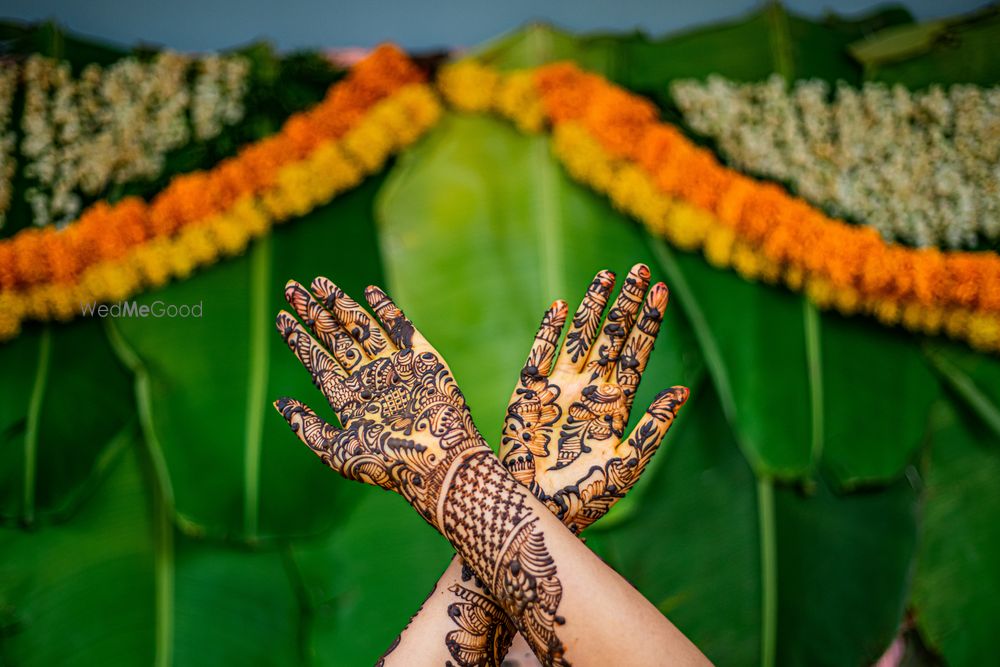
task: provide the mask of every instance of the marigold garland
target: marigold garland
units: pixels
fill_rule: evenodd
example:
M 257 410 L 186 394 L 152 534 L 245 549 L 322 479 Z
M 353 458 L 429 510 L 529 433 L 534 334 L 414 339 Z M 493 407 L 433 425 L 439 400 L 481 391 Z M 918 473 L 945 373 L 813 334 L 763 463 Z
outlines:
M 323 103 L 290 118 L 277 134 L 249 146 L 211 170 L 180 175 L 149 203 L 130 197 L 114 205 L 98 203 L 64 229 L 27 229 L 0 243 L 0 340 L 17 334 L 24 319 L 70 319 L 80 312 L 81 303 L 119 300 L 146 288 L 189 275 L 195 268 L 243 251 L 250 240 L 267 232 L 271 225 L 306 213 L 380 168 L 391 154 L 414 141 L 440 118 L 440 104 L 417 67 L 397 47 L 381 46 L 354 67 L 348 77 L 331 87 Z
M 524 78 L 526 72 L 504 75 L 471 60 L 444 68 L 437 83 L 448 102 L 462 110 L 497 112 L 525 127 L 523 116 L 542 106 L 545 118 L 553 127 L 553 151 L 574 178 L 609 196 L 615 206 L 642 221 L 649 230 L 685 250 L 700 250 L 712 265 L 731 268 L 747 279 L 784 284 L 807 295 L 817 306 L 849 314 L 869 314 L 884 324 L 961 339 L 980 350 L 1000 351 L 1000 257 L 993 253 L 949 252 L 932 248 L 914 249 L 884 242 L 875 230 L 834 220 L 774 184 L 756 181 L 721 165 L 711 152 L 696 145 L 675 128 L 659 121 L 654 105 L 568 63 L 540 67 L 533 72 L 534 102 L 524 92 L 518 107 L 501 105 L 498 92 L 510 86 L 508 77 Z

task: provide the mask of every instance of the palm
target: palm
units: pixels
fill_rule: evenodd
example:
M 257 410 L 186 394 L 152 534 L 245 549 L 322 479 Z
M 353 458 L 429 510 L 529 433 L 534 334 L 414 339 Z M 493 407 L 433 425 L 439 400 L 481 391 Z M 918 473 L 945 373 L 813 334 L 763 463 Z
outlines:
M 602 328 L 601 320 L 614 283 L 613 275 L 603 270 L 595 277 L 573 321 L 557 360 L 558 341 L 566 320 L 566 304 L 558 301 L 546 312 L 519 383 L 509 403 L 500 454 L 506 468 L 577 533 L 601 516 L 634 484 L 688 393 L 678 386 L 658 397 L 633 435 L 623 442 L 624 432 L 641 375 L 651 352 L 667 302 L 667 288 L 661 283 L 655 285 L 644 300 L 650 276 L 646 266 L 636 265 L 630 273 Z
M 294 281 L 286 289 L 286 298 L 313 335 L 288 313 L 278 313 L 277 325 L 281 335 L 307 369 L 344 427 L 337 429 L 300 402 L 283 398 L 275 404 L 297 434 L 325 463 L 347 477 L 401 493 L 433 525 L 437 520 L 434 511 L 436 494 L 449 463 L 458 453 L 474 447 L 485 448 L 463 397 L 446 363 L 380 289 L 370 287 L 365 294 L 383 328 L 331 282 L 321 278 L 313 282 L 314 295 Z

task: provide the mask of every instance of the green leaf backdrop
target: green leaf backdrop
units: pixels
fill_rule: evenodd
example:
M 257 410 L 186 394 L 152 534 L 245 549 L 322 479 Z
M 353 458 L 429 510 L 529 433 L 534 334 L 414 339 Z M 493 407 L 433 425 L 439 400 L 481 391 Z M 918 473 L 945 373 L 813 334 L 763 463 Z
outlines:
M 903 628 L 917 664 L 988 664 L 1000 598 L 1000 363 L 996 358 L 818 311 L 799 295 L 743 281 L 649 236 L 600 197 L 570 180 L 550 153 L 548 137 L 524 135 L 497 118 L 450 113 L 382 175 L 253 244 L 247 254 L 138 298 L 204 305 L 202 320 L 81 320 L 65 325 L 32 325 L 0 352 L 0 662 L 13 665 L 371 664 L 404 625 L 448 562 L 450 547 L 397 497 L 339 479 L 294 441 L 268 403 L 279 394 L 323 402 L 271 327 L 286 279 L 326 274 L 354 294 L 370 283 L 383 283 L 450 362 L 486 437 L 496 443 L 508 397 L 542 311 L 554 297 L 575 300 L 599 267 L 622 272 L 642 260 L 673 290 L 666 326 L 640 389 L 639 405 L 674 382 L 692 387 L 692 399 L 635 493 L 589 532 L 588 544 L 631 581 L 720 665 L 861 665 L 874 663 Z M 996 12 L 942 25 L 947 39 L 912 39 L 917 28 L 903 10 L 887 10 L 859 20 L 806 21 L 773 5 L 742 20 L 657 40 L 638 35 L 575 36 L 536 25 L 485 44 L 475 55 L 500 68 L 516 68 L 569 58 L 655 100 L 672 122 L 681 120 L 667 93 L 671 79 L 717 73 L 739 80 L 818 77 L 857 84 L 871 78 L 918 87 L 933 82 L 997 83 L 1000 62 L 989 48 L 1000 35 Z M 314 101 L 338 74 L 304 55 L 281 59 L 259 47 L 251 51 L 259 112 L 241 130 L 170 162 L 175 172 L 210 163 Z M 84 62 L 113 60 L 118 54 L 62 36 L 53 25 L 34 30 L 5 26 L 7 44 Z

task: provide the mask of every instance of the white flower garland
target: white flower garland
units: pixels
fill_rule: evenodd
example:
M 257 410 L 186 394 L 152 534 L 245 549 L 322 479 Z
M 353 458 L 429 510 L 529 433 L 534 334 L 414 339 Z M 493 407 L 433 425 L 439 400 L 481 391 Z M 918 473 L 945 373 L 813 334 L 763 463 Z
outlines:
M 11 62 L 3 61 L 0 65 L 0 228 L 2 228 L 6 218 L 6 213 L 10 205 L 12 196 L 12 181 L 16 168 L 16 135 L 12 128 L 8 127 L 12 117 L 14 96 L 16 91 L 19 72 L 17 65 Z
M 714 139 L 725 156 L 739 168 L 787 182 L 803 197 L 830 209 L 832 214 L 873 226 L 888 240 L 901 240 L 918 246 L 973 247 L 982 239 L 994 241 L 1000 238 L 1000 87 L 986 88 L 971 85 L 933 86 L 924 92 L 913 93 L 902 87 L 867 82 L 860 90 L 838 82 L 831 100 L 829 84 L 821 81 L 799 81 L 790 88 L 779 75 L 761 83 L 741 84 L 714 75 L 705 82 L 686 80 L 673 83 L 671 93 L 691 128 Z
M 106 68 L 89 64 L 76 79 L 71 75 L 69 64 L 34 55 L 24 65 L 25 105 L 21 123 L 23 134 L 20 151 L 25 159 L 25 174 L 36 182 L 25 194 L 37 225 L 68 222 L 80 214 L 81 195 L 98 196 L 108 185 L 157 176 L 163 169 L 166 153 L 187 143 L 193 126 L 195 137 L 202 141 L 216 136 L 224 126 L 241 120 L 249 66 L 245 58 L 212 56 L 197 59 L 166 50 L 147 63 L 128 57 Z M 193 69 L 196 77 L 193 86 L 188 80 Z

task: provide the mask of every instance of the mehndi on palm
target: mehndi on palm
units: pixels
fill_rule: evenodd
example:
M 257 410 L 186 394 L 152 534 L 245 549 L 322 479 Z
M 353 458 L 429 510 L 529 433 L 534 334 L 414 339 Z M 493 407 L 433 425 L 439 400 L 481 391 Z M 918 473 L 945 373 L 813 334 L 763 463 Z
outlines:
M 640 263 L 631 269 L 602 326 L 602 319 L 615 283 L 615 275 L 605 270 L 596 274 L 572 320 L 560 352 L 558 342 L 567 321 L 567 303 L 557 300 L 546 312 L 508 407 L 499 456 L 506 468 L 572 530 L 577 534 L 606 513 L 638 480 L 689 393 L 685 387 L 671 387 L 658 395 L 628 439 L 623 437 L 640 380 L 659 331 L 668 300 L 668 290 L 662 282 L 649 288 L 649 269 Z

